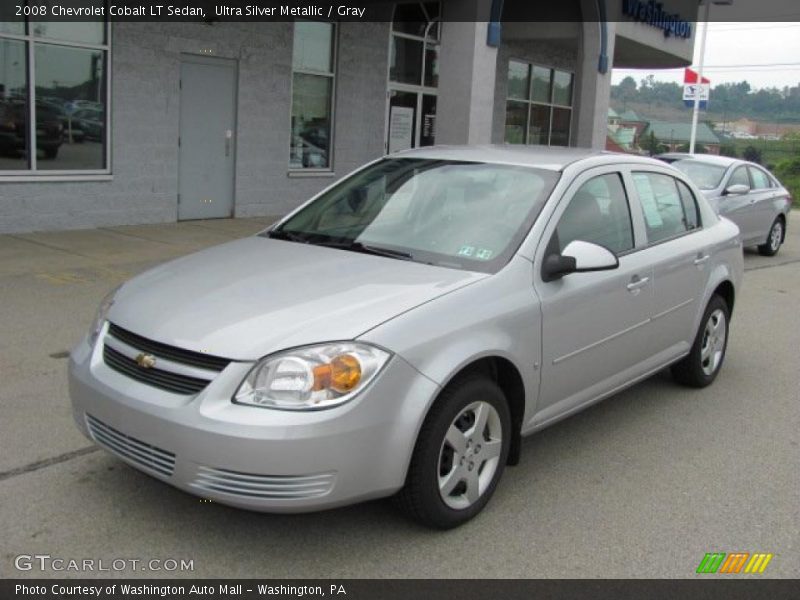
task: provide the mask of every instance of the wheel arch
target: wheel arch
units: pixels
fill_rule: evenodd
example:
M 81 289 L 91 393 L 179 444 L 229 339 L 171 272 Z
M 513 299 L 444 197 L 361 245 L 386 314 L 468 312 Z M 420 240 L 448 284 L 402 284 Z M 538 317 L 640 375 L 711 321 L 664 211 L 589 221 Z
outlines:
M 526 406 L 526 397 L 525 384 L 521 373 L 515 364 L 507 358 L 496 354 L 491 354 L 475 358 L 459 367 L 442 385 L 441 391 L 446 389 L 462 378 L 475 373 L 482 373 L 496 383 L 502 390 L 508 404 L 512 423 L 512 433 L 507 464 L 516 465 L 519 461 L 521 445 L 521 432 Z M 428 413 L 438 399 L 438 395 L 428 408 Z

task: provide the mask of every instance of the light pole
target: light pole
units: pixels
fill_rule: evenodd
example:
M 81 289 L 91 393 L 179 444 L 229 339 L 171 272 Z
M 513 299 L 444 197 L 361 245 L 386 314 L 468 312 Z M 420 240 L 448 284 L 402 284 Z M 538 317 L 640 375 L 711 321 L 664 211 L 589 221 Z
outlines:
M 699 114 L 700 96 L 700 91 L 702 87 L 704 60 L 706 41 L 709 24 L 709 18 L 710 6 L 712 3 L 716 5 L 732 5 L 734 0 L 705 0 L 704 5 L 704 15 L 703 19 L 704 25 L 701 36 L 700 55 L 699 53 L 698 68 L 697 85 L 694 96 L 692 123 L 690 137 L 689 153 L 695 153 L 695 147 Z

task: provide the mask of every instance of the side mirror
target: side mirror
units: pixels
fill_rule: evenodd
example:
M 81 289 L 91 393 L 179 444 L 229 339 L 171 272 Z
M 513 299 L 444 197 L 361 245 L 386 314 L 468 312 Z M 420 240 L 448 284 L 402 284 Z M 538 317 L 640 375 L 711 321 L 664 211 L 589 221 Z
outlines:
M 741 195 L 749 193 L 750 187 L 744 184 L 734 184 L 727 187 L 724 191 L 723 195 Z
M 571 273 L 590 272 L 616 269 L 620 264 L 615 254 L 603 246 L 579 240 L 575 240 L 569 243 L 561 254 L 551 254 L 544 259 L 542 270 L 543 281 L 553 281 Z

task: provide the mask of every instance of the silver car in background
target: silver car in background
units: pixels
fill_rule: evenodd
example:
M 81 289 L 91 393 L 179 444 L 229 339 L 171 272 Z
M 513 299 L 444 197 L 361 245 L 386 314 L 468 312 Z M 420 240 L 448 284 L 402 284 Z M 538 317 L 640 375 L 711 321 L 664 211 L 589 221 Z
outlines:
M 789 191 L 765 168 L 754 163 L 728 157 L 703 154 L 668 153 L 656 156 L 688 175 L 708 199 L 712 206 L 720 215 L 730 219 L 739 226 L 745 246 L 756 246 L 762 255 L 773 256 L 778 252 L 785 238 L 792 201 Z
M 686 175 L 654 159 L 579 150 L 501 146 L 427 148 L 402 152 L 369 164 L 333 185 L 264 232 L 163 264 L 128 281 L 104 300 L 87 337 L 73 350 L 68 371 L 76 425 L 93 441 L 135 467 L 182 490 L 237 507 L 272 512 L 305 512 L 393 495 L 411 516 L 430 526 L 448 529 L 471 519 L 487 504 L 506 466 L 519 461 L 521 439 L 670 366 L 677 381 L 700 388 L 712 383 L 725 357 L 731 315 L 744 270 L 739 228 L 716 214 Z

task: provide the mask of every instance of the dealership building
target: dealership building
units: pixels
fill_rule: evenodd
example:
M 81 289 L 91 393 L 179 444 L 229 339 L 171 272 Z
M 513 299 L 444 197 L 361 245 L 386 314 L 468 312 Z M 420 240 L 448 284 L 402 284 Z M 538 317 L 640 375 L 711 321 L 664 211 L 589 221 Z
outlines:
M 435 144 L 515 143 L 604 148 L 606 140 L 611 68 L 671 68 L 689 65 L 693 51 L 698 0 L 560 0 L 571 21 L 522 22 L 519 12 L 530 0 L 446 0 L 378 4 L 381 21 L 332 23 L 324 21 L 265 22 L 213 20 L 205 22 L 0 22 L 0 233 L 165 222 L 193 219 L 281 215 L 366 161 L 404 149 Z

